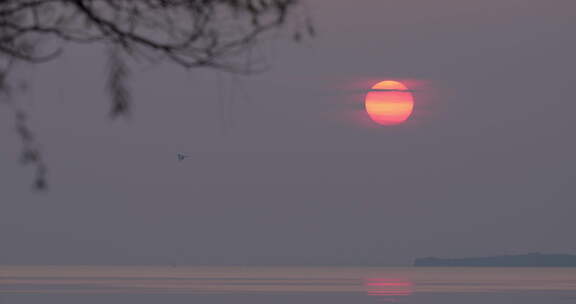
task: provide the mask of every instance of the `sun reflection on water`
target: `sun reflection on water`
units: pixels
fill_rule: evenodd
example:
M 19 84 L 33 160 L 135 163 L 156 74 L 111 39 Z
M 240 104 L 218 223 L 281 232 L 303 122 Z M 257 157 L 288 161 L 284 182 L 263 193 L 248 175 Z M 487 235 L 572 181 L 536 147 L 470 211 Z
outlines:
M 366 278 L 364 281 L 364 286 L 368 295 L 371 296 L 379 297 L 387 302 L 396 302 L 399 297 L 403 297 L 411 295 L 413 292 L 413 284 L 410 280 L 397 278 L 385 278 L 379 277 L 377 278 Z

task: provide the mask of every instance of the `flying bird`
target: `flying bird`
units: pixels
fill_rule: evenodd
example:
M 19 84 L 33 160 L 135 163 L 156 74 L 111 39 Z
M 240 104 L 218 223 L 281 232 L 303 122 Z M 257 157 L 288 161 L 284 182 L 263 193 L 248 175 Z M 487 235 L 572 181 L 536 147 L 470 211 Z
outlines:
M 178 152 L 177 157 L 178 161 L 182 161 L 188 157 L 189 156 L 179 153 Z

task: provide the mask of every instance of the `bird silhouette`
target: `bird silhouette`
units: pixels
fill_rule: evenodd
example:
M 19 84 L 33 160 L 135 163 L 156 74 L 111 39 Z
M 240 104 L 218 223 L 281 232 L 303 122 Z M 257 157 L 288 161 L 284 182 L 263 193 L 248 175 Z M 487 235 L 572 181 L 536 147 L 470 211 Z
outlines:
M 178 152 L 177 157 L 178 161 L 182 161 L 188 157 L 189 156 L 179 153 Z

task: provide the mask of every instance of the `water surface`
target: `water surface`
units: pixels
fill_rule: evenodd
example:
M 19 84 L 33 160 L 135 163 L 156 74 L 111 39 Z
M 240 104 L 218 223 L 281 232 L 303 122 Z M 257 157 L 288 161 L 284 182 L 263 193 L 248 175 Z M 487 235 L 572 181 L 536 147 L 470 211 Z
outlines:
M 221 304 L 234 303 L 329 303 L 333 304 L 346 303 L 362 304 L 385 302 L 420 303 L 548 303 L 576 303 L 576 269 L 570 268 L 410 268 L 344 267 L 213 267 L 163 266 L 151 267 L 129 266 L 0 266 L 0 304 L 26 303 L 191 303 Z

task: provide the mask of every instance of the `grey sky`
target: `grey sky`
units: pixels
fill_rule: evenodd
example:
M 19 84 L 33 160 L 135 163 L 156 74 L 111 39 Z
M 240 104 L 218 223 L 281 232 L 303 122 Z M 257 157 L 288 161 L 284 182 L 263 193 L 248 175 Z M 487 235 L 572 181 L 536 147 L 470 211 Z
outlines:
M 319 29 L 319 37 L 300 46 L 280 40 L 267 42 L 262 48 L 273 66 L 270 72 L 246 78 L 199 70 L 187 73 L 173 66 L 139 67 L 132 85 L 136 103 L 132 117 L 126 122 L 106 120 L 108 102 L 104 90 L 103 56 L 97 51 L 84 47 L 71 48 L 61 60 L 37 67 L 30 75 L 34 86 L 26 100 L 49 163 L 51 191 L 41 195 L 29 192 L 30 172 L 17 165 L 18 144 L 6 111 L 0 107 L 0 243 L 0 264 L 25 263 L 124 263 L 255 264 L 291 263 L 407 264 L 416 256 L 438 255 L 447 256 L 496 254 L 531 251 L 576 253 L 576 246 L 571 240 L 576 227 L 573 183 L 576 173 L 574 133 L 576 46 L 574 36 L 576 3 L 572 1 L 492 0 L 460 1 L 310 0 L 310 10 Z M 413 122 L 401 127 L 367 127 L 349 117 L 362 106 L 357 84 L 392 78 L 415 79 L 427 85 L 414 92 L 418 114 Z M 183 162 L 176 161 L 178 151 L 191 156 Z

